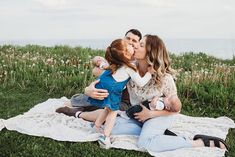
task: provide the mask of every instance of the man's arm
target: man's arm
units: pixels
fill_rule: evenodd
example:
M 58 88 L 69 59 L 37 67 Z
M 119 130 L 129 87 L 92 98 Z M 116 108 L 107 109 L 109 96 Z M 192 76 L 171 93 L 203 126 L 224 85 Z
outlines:
M 95 88 L 95 86 L 99 81 L 100 80 L 95 80 L 97 81 L 92 82 L 89 86 L 85 88 L 85 90 L 84 94 L 85 94 L 90 97 L 94 99 L 102 100 L 106 97 L 107 97 L 109 93 L 108 92 L 107 90 L 103 89 L 99 89 Z

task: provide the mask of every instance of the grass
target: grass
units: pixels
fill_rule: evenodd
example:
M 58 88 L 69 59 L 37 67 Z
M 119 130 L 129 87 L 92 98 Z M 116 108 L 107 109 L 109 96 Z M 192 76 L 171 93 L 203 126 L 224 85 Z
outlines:
M 84 88 L 94 79 L 91 74 L 91 65 L 89 61 L 94 55 L 104 55 L 103 51 L 77 47 L 73 48 L 66 46 L 44 47 L 43 46 L 29 45 L 23 47 L 8 45 L 0 46 L 0 118 L 6 119 L 26 112 L 36 104 L 44 101 L 52 97 L 59 98 L 63 96 L 70 97 L 76 93 L 83 92 Z M 205 116 L 209 117 L 228 116 L 235 121 L 235 95 L 234 91 L 235 87 L 235 57 L 230 60 L 223 60 L 208 56 L 203 53 L 195 54 L 191 52 L 178 56 L 171 54 L 173 68 L 178 71 L 177 82 L 178 93 L 183 105 L 182 113 L 191 116 Z M 149 156 L 148 153 L 116 149 L 105 150 L 100 148 L 96 142 L 77 143 L 67 142 L 59 142 L 47 138 L 24 135 L 17 132 L 11 131 L 5 129 L 0 132 L 0 156 L 6 157 L 11 156 L 91 156 Z M 226 141 L 230 148 L 230 152 L 229 156 L 235 156 L 235 129 L 229 131 Z

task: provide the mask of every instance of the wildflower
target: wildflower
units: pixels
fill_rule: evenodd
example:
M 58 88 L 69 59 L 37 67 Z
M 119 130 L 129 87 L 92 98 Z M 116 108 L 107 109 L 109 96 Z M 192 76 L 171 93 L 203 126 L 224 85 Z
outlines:
M 67 64 L 71 61 L 69 60 L 70 59 L 66 60 L 66 64 Z
M 81 73 L 82 74 L 84 74 L 83 70 Z
M 49 58 L 49 60 L 48 58 L 46 62 L 50 64 L 53 63 L 53 58 Z
M 35 61 L 37 60 L 37 57 L 33 57 L 32 60 Z
M 8 72 L 6 71 L 4 71 L 4 75 L 7 75 Z
M 44 72 L 44 69 L 41 69 L 41 72 Z
M 32 66 L 33 68 L 35 65 L 35 63 L 33 63 Z
M 12 70 L 9 72 L 12 74 L 15 72 Z
M 61 63 L 64 64 L 64 60 L 61 60 Z

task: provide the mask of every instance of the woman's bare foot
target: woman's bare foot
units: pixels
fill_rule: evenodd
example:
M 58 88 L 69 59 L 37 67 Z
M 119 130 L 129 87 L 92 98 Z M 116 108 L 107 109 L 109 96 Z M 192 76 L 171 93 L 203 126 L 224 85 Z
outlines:
M 228 148 L 224 140 L 218 137 L 205 135 L 195 135 L 192 142 L 191 142 L 193 147 L 217 147 L 221 149 L 226 149 L 228 152 Z
M 193 147 L 205 147 L 205 145 L 203 141 L 201 140 L 203 139 L 199 139 L 197 140 L 192 140 L 191 143 Z M 224 144 L 222 142 L 218 142 L 220 143 L 220 147 L 221 149 L 225 149 L 226 148 Z M 208 146 L 212 147 L 215 147 L 214 141 L 212 140 L 210 140 L 210 145 Z

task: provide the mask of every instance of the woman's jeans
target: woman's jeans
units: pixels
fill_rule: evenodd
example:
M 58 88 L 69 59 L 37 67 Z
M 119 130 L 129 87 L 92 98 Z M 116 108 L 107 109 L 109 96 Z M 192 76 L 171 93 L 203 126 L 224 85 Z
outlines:
M 178 136 L 174 136 L 164 135 L 165 130 L 169 128 L 174 121 L 174 116 L 163 116 L 161 117 L 156 117 L 148 120 L 144 122 L 144 124 L 141 123 L 136 120 L 130 119 L 128 120 L 121 117 L 117 117 L 116 122 L 112 130 L 112 135 L 135 135 L 139 136 L 138 145 L 138 147 L 155 152 L 159 152 L 173 150 L 181 148 L 187 148 L 192 147 L 189 141 L 182 137 Z M 82 94 L 76 94 L 78 95 L 74 95 L 71 99 L 71 102 L 72 106 L 77 107 L 86 106 L 90 106 L 90 104 L 86 102 L 88 98 L 86 95 Z
M 117 117 L 115 126 L 114 127 L 112 131 L 112 135 L 139 135 L 138 143 L 138 147 L 143 148 L 150 151 L 157 152 L 168 151 L 177 149 L 182 148 L 188 148 L 192 147 L 192 146 L 189 141 L 182 137 L 178 136 L 174 136 L 164 135 L 165 130 L 171 126 L 172 122 L 174 122 L 174 116 L 163 116 L 161 117 L 156 117 L 145 121 L 141 130 L 140 122 L 137 121 L 132 119 L 127 120 L 122 118 L 123 117 Z

